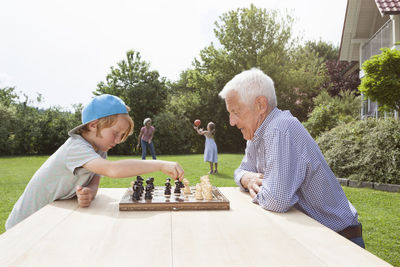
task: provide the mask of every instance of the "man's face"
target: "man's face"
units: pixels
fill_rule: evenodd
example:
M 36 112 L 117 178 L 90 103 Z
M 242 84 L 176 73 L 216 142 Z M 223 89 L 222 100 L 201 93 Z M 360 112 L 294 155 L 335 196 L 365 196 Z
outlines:
M 254 136 L 255 132 L 259 126 L 258 120 L 259 118 L 259 112 L 257 112 L 255 107 L 251 108 L 246 104 L 242 101 L 239 95 L 236 91 L 231 91 L 227 94 L 226 99 L 226 106 L 228 111 L 230 115 L 229 117 L 231 126 L 236 126 L 242 133 L 244 140 L 251 140 Z

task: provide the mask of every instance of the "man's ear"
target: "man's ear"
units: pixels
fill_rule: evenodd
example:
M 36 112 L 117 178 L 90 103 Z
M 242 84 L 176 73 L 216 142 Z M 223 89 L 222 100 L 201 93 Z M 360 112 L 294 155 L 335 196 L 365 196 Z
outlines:
M 264 96 L 258 96 L 257 98 L 256 96 L 255 106 L 256 104 L 255 108 L 256 108 L 258 112 L 263 113 L 267 112 L 268 108 L 268 102 L 266 97 Z

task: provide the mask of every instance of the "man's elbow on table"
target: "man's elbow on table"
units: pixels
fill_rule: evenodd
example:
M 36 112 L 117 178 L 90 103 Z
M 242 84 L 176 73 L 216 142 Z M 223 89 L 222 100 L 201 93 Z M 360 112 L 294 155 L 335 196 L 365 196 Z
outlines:
M 256 197 L 258 204 L 263 208 L 267 210 L 268 210 L 281 213 L 285 213 L 286 212 L 292 207 L 290 198 L 280 195 L 275 195 L 268 191 L 264 189 L 265 190 L 261 189 L 258 193 Z

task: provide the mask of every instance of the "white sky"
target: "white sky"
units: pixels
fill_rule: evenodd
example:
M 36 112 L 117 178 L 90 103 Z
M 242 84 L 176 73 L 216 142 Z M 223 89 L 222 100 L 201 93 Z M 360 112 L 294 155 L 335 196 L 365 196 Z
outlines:
M 126 52 L 132 49 L 141 53 L 142 59 L 150 63 L 150 69 L 159 71 L 160 75 L 174 81 L 178 79 L 181 72 L 190 67 L 193 60 L 203 48 L 216 41 L 213 30 L 214 24 L 223 13 L 243 7 L 249 7 L 251 2 L 260 8 L 286 10 L 291 10 L 296 20 L 293 29 L 306 40 L 322 40 L 339 46 L 340 42 L 347 0 L 256 0 L 252 1 L 242 0 L 139 0 L 70 0 L 66 1 L 56 0 L 1 0 L 0 5 L 0 88 L 7 86 L 15 86 L 19 95 L 27 94 L 31 99 L 36 99 L 37 93 L 41 93 L 44 99 L 42 104 L 30 103 L 41 107 L 60 106 L 66 109 L 72 109 L 72 104 L 83 103 L 89 101 L 98 83 L 105 80 L 106 75 L 110 72 L 110 68 L 125 58 Z

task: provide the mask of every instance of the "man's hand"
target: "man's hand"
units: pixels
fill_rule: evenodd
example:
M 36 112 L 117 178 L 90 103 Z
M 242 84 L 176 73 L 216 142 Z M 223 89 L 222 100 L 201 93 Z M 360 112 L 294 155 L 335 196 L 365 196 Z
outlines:
M 92 189 L 88 187 L 83 187 L 79 185 L 78 185 L 76 189 L 76 193 L 78 201 L 78 205 L 81 207 L 88 207 L 91 203 L 94 197 L 94 193 Z
M 260 173 L 246 172 L 241 179 L 241 184 L 242 182 L 243 187 L 248 189 L 250 194 L 253 198 L 256 196 L 260 189 L 260 187 L 262 184 L 263 175 L 264 174 Z
M 184 171 L 182 167 L 176 162 L 172 162 L 166 161 L 162 163 L 161 170 L 164 173 L 170 176 L 174 179 L 179 179 L 180 181 L 183 179 L 184 175 Z

